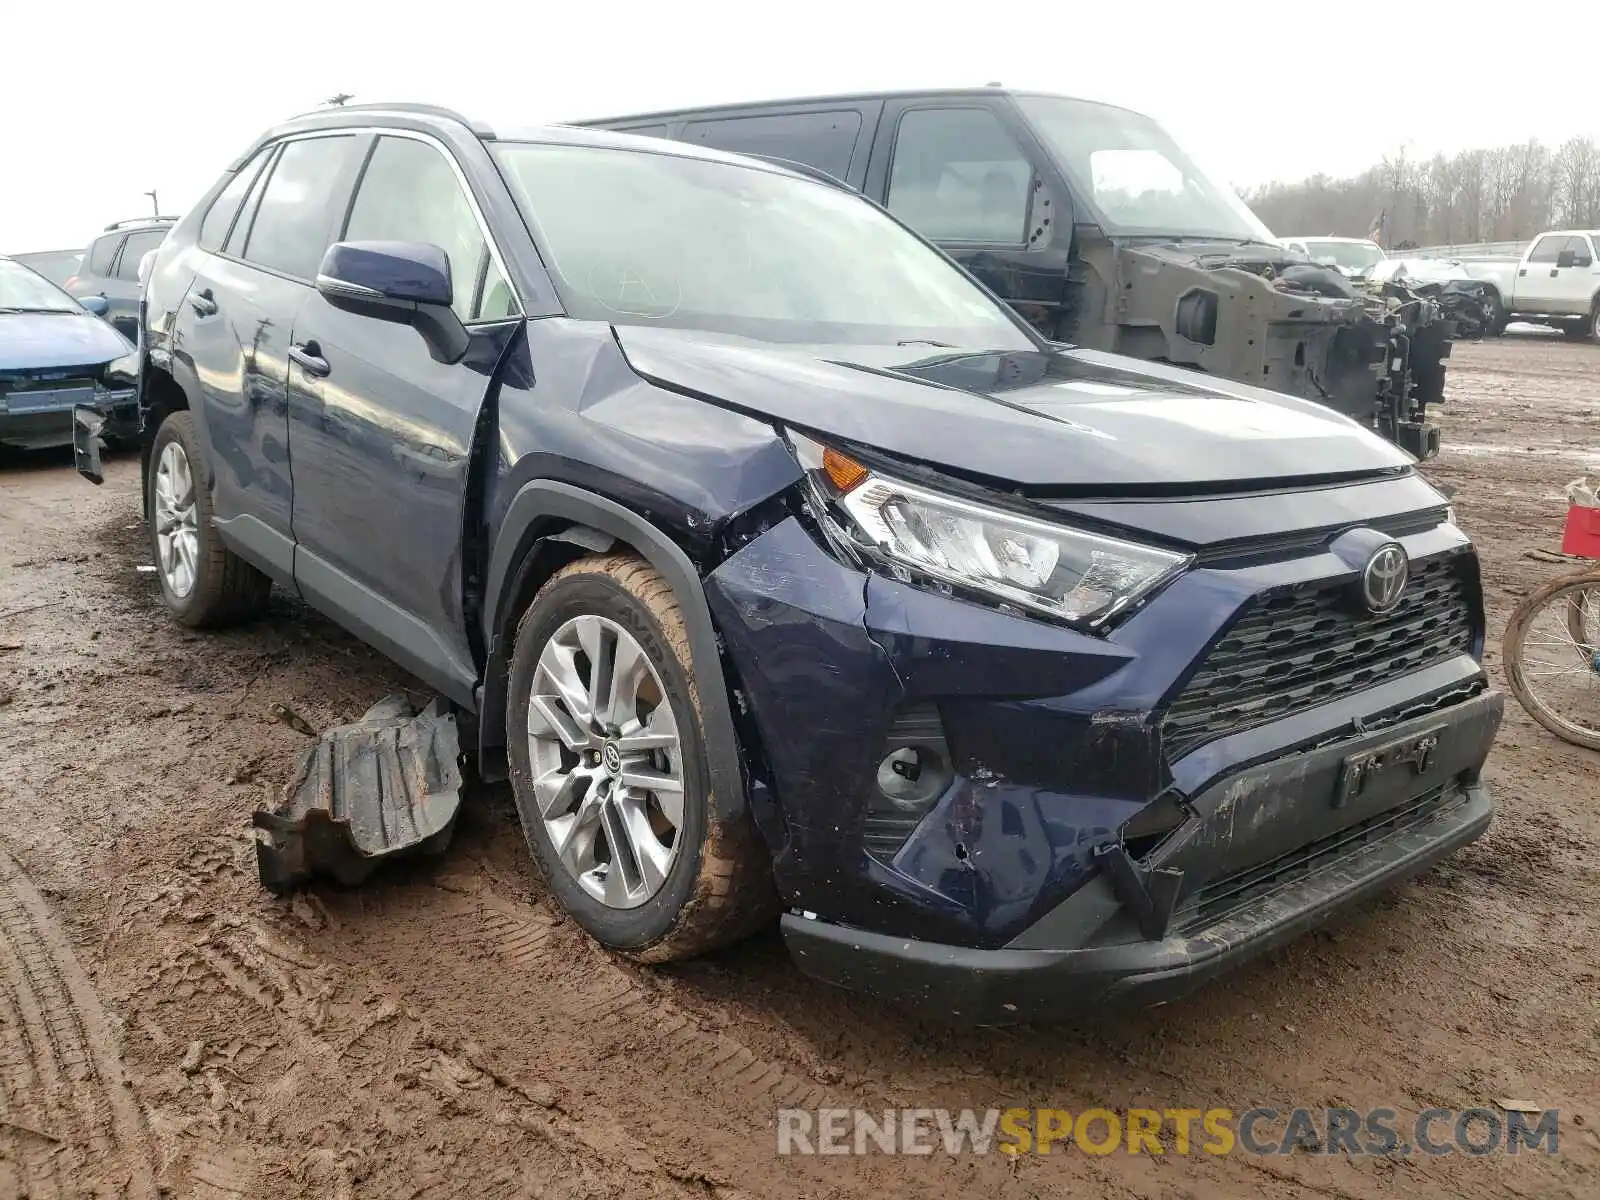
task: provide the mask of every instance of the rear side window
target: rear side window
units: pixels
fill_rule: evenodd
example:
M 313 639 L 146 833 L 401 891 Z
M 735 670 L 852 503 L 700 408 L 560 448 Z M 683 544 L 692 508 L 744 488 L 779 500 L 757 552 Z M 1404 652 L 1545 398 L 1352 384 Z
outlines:
M 861 115 L 854 110 L 753 116 L 689 122 L 680 140 L 702 144 L 725 151 L 783 158 L 817 168 L 841 180 L 845 180 L 861 127 Z
M 215 198 L 203 221 L 198 240 L 203 249 L 214 252 L 220 250 L 267 153 L 263 150 L 236 172 Z
M 351 134 L 295 140 L 284 146 L 263 191 L 248 234 L 243 257 L 252 262 L 307 281 L 313 278 L 330 241 L 336 201 L 343 198 L 341 183 L 358 140 Z
M 344 238 L 349 241 L 386 240 L 430 243 L 444 250 L 450 261 L 454 311 L 463 320 L 506 318 L 510 301 L 509 289 L 494 269 L 481 228 L 450 162 L 433 146 L 412 139 L 387 136 L 378 138 L 352 204 Z
M 237 257 L 242 257 L 245 243 L 247 239 L 267 181 L 270 177 L 275 159 L 276 147 L 267 152 L 267 158 L 250 188 L 239 214 L 227 236 L 223 249 L 226 254 Z
M 908 110 L 899 121 L 886 207 L 929 239 L 940 241 L 1019 244 L 1025 241 L 1032 168 L 993 112 L 984 108 L 935 108 Z
M 87 263 L 86 274 L 102 277 L 108 276 L 111 270 L 116 250 L 122 238 L 122 234 L 108 234 L 96 239 L 92 244 L 86 258 Z
M 124 244 L 122 252 L 117 264 L 116 278 L 129 281 L 137 281 L 139 262 L 146 253 L 158 247 L 165 238 L 167 229 L 153 229 L 129 234 Z

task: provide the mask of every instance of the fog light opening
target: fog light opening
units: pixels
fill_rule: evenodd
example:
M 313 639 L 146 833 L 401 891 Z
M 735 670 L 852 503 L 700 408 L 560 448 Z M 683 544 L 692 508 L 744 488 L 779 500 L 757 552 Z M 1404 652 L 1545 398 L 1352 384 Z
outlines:
M 951 757 L 936 706 L 924 703 L 899 712 L 892 721 L 883 745 L 883 753 L 875 772 L 874 787 L 868 799 L 862 834 L 867 849 L 884 860 L 892 858 L 955 780 Z

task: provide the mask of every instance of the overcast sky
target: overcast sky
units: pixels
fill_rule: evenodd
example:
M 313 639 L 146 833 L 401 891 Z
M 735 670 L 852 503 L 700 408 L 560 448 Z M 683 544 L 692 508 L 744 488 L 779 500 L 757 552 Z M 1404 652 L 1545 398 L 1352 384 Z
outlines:
M 1235 185 L 1357 171 L 1403 144 L 1422 155 L 1537 137 L 1554 144 L 1576 133 L 1600 136 L 1600 114 L 1589 69 L 1600 28 L 1593 5 L 1550 3 L 1531 11 L 1541 31 L 1569 28 L 1573 59 L 1518 50 L 1536 31 L 1514 8 L 1429 3 L 1227 4 L 982 0 L 756 2 L 592 0 L 579 2 L 272 0 L 249 4 L 164 0 L 149 7 L 89 0 L 4 0 L 4 66 L 0 68 L 0 251 L 83 247 L 108 221 L 149 212 L 148 189 L 157 188 L 163 212 L 182 212 L 260 131 L 343 90 L 364 101 L 409 100 L 442 103 L 491 121 L 531 123 L 690 105 L 841 91 L 1004 83 L 1119 103 L 1157 116 L 1192 154 Z

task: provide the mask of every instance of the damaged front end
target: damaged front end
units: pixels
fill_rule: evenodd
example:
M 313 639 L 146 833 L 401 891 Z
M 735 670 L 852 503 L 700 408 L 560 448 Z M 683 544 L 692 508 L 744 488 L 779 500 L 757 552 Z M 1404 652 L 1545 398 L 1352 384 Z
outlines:
M 1200 243 L 1190 240 L 1129 242 L 1118 246 L 1113 310 L 1116 343 L 1106 348 L 1141 358 L 1168 362 L 1319 402 L 1358 421 L 1420 460 L 1434 456 L 1439 448 L 1439 427 L 1427 419 L 1428 405 L 1442 402 L 1445 364 L 1457 326 L 1438 299 L 1397 283 L 1367 285 L 1268 245 Z
M 1211 554 L 1101 633 L 1076 629 L 945 590 L 857 553 L 836 505 L 817 494 L 735 551 L 707 577 L 707 593 L 730 659 L 740 665 L 739 703 L 782 811 L 773 869 L 791 911 L 781 921 L 790 951 L 808 974 L 919 1009 L 991 1023 L 1046 1018 L 1116 998 L 1143 1005 L 1167 1000 L 1435 863 L 1484 832 L 1493 808 L 1480 774 L 1503 712 L 1481 669 L 1482 621 L 1476 557 L 1426 485 L 1413 475 L 1297 496 L 1304 525 L 1320 531 L 1358 511 L 1409 531 L 1391 536 L 1366 527 L 1301 537 L 1299 546 Z M 1365 608 L 1352 589 L 1366 563 L 1384 545 L 1400 545 L 1411 566 L 1403 600 L 1381 613 Z M 1214 501 L 1221 526 L 1240 529 L 1265 501 L 1246 496 Z M 1193 502 L 1147 503 L 1151 522 L 1186 519 Z M 1106 507 L 1064 500 L 1048 506 L 1085 519 Z

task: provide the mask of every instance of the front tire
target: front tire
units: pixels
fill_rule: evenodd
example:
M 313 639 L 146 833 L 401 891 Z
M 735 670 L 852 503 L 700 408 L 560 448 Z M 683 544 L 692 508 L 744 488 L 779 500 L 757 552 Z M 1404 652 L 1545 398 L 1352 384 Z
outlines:
M 215 529 L 210 491 L 204 477 L 202 451 L 191 412 L 182 409 L 166 416 L 152 443 L 146 505 L 152 552 L 166 607 L 179 622 L 190 627 L 217 627 L 245 620 L 261 612 L 270 590 L 269 578 L 224 547 Z
M 699 706 L 682 612 L 670 587 L 650 565 L 628 554 L 579 559 L 555 574 L 542 588 L 519 623 L 511 660 L 506 735 L 512 787 L 529 849 L 559 903 L 599 942 L 641 961 L 660 962 L 691 957 L 745 937 L 770 919 L 776 906 L 767 854 L 748 816 L 722 820 L 711 792 Z
M 1491 290 L 1486 297 L 1486 321 L 1482 335 L 1487 338 L 1497 338 L 1502 336 L 1508 323 L 1508 314 L 1498 293 Z

